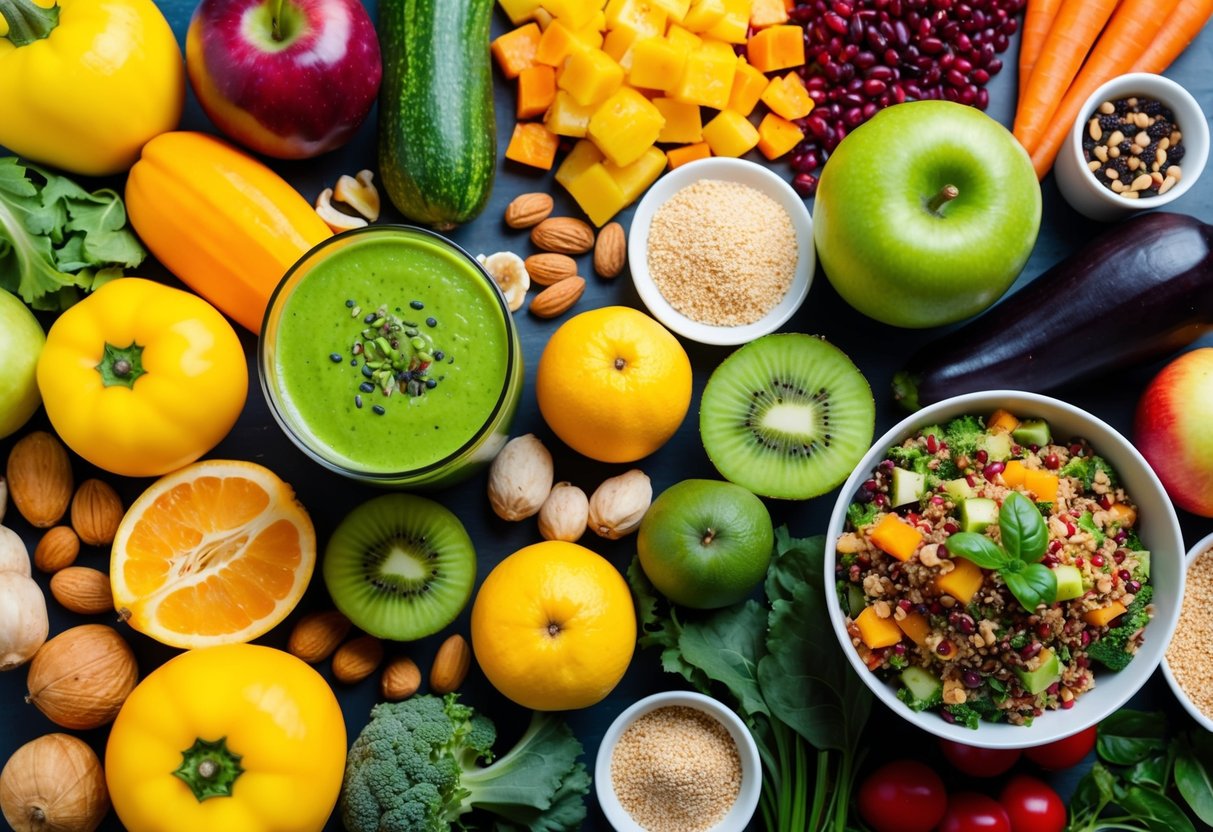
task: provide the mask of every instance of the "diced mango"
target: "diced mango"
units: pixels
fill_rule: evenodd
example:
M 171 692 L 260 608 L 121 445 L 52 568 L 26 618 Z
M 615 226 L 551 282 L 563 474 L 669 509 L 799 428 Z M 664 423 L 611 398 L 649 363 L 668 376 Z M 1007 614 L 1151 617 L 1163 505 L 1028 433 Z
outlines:
M 789 10 L 785 0 L 753 0 L 750 19 L 750 26 L 756 30 L 786 23 L 789 18 L 788 14 Z
M 1037 502 L 1043 502 L 1052 503 L 1056 502 L 1059 483 L 1059 479 L 1057 475 L 1048 471 L 1035 469 L 1026 469 L 1024 486 L 1034 495 Z
M 620 188 L 602 163 L 595 163 L 565 185 L 570 194 L 593 223 L 600 227 L 620 210 L 627 205 L 628 201 Z
M 672 44 L 680 48 L 685 48 L 688 52 L 697 48 L 703 43 L 703 39 L 697 35 L 683 27 L 676 24 L 671 24 L 668 29 L 665 35 L 666 39 Z
M 774 113 L 790 121 L 807 116 L 813 109 L 814 103 L 803 83 L 797 74 L 793 72 L 780 77 L 773 78 L 761 95 L 761 99 Z
M 516 117 L 520 120 L 530 119 L 545 114 L 553 102 L 556 93 L 555 82 L 555 71 L 551 66 L 537 65 L 523 69 L 518 78 Z
M 1126 606 L 1121 601 L 1113 601 L 1103 607 L 1091 610 L 1083 614 L 1083 618 L 1085 622 L 1093 626 L 1100 627 L 1106 626 L 1117 617 L 1127 612 Z
M 803 65 L 805 61 L 804 38 L 804 28 L 794 25 L 777 25 L 760 30 L 747 40 L 747 56 L 750 64 L 764 73 L 777 71 Z
M 664 33 L 667 22 L 667 11 L 654 0 L 608 0 L 605 9 L 605 23 L 607 29 L 629 28 L 642 37 L 659 36 Z
M 740 157 L 757 145 L 760 139 L 758 131 L 744 116 L 726 109 L 722 111 L 703 127 L 702 135 L 711 148 L 713 155 L 717 156 Z
M 652 4 L 665 11 L 669 19 L 675 22 L 683 22 L 691 4 L 691 0 L 651 0 Z
M 665 143 L 685 144 L 699 142 L 702 138 L 702 125 L 701 112 L 698 105 L 678 101 L 668 98 L 656 98 L 652 102 L 666 120 L 656 140 Z
M 902 561 L 908 560 L 923 542 L 923 533 L 894 513 L 885 513 L 869 533 L 869 540 L 884 552 Z
M 525 69 L 534 65 L 541 34 L 538 24 L 531 22 L 504 34 L 493 40 L 491 44 L 491 52 L 506 78 L 514 79 Z
M 954 569 L 946 574 L 938 576 L 935 581 L 936 589 L 940 592 L 951 596 L 962 604 L 968 604 L 980 588 L 984 579 L 984 574 L 980 567 L 961 557 L 953 558 Z
M 505 158 L 548 171 L 553 165 L 559 142 L 558 137 L 547 130 L 541 123 L 519 123 L 515 125 L 513 134 L 505 153 Z
M 744 116 L 749 116 L 758 102 L 768 83 L 767 77 L 749 64 L 744 57 L 739 57 L 727 105 L 727 109 L 735 111 Z
M 605 53 L 596 49 L 588 49 L 568 55 L 557 77 L 557 88 L 567 91 L 577 103 L 583 106 L 596 106 L 613 94 L 623 84 L 624 70 Z
M 725 9 L 724 16 L 704 33 L 718 40 L 733 44 L 742 44 L 746 43 L 752 6 L 752 0 L 723 0 Z
M 602 164 L 623 193 L 627 205 L 637 199 L 661 174 L 666 166 L 666 155 L 658 148 L 649 146 L 639 158 L 627 165 L 619 166 L 607 160 Z
M 602 47 L 604 43 L 604 30 L 600 21 L 596 20 L 586 26 L 573 32 L 574 37 L 583 44 L 590 48 L 598 49 Z
M 626 165 L 636 160 L 655 142 L 665 121 L 661 113 L 644 95 L 629 87 L 622 87 L 614 93 L 596 109 L 590 120 L 587 135 L 598 147 L 607 159 L 618 165 Z
M 510 20 L 513 25 L 517 26 L 532 18 L 535 12 L 539 8 L 540 0 L 498 0 L 498 4 Z
M 892 646 L 901 641 L 903 633 L 892 618 L 880 618 L 872 607 L 866 607 L 855 620 L 861 639 L 868 648 L 875 649 Z
M 706 32 L 722 20 L 725 14 L 724 0 L 694 0 L 683 20 L 683 25 L 692 32 Z
M 556 68 L 561 66 L 568 55 L 575 51 L 579 51 L 586 48 L 586 44 L 559 20 L 553 20 L 551 24 L 543 31 L 536 50 L 535 62 Z
M 1019 426 L 1020 420 L 1009 412 L 1003 409 L 997 409 L 989 418 L 986 423 L 987 430 L 992 433 L 1003 432 L 1009 433 Z
M 656 90 L 667 91 L 675 85 L 682 75 L 689 51 L 660 37 L 651 37 L 638 42 L 632 47 L 632 60 L 628 78 L 628 82 L 633 86 Z
M 595 108 L 591 106 L 583 106 L 577 103 L 568 92 L 558 90 L 544 117 L 544 124 L 552 132 L 557 135 L 575 138 L 584 138 L 588 128 L 589 120 Z
M 635 43 L 637 36 L 634 30 L 624 28 L 610 30 L 606 33 L 601 49 L 626 70 L 631 70 L 633 55 L 632 49 Z
M 668 164 L 671 170 L 693 161 L 711 156 L 710 146 L 704 141 L 671 149 L 667 153 Z
M 795 147 L 804 138 L 804 132 L 794 124 L 772 113 L 767 113 L 762 120 L 758 128 L 759 137 L 758 148 L 768 160 L 772 160 L 784 155 Z
M 554 17 L 545 9 L 541 8 L 537 8 L 533 14 L 533 18 L 542 31 L 546 31 L 549 25 L 554 21 Z
M 1008 460 L 1001 475 L 1005 485 L 1011 488 L 1015 488 L 1024 485 L 1026 481 L 1026 468 L 1021 460 Z
M 927 637 L 930 632 L 930 626 L 926 617 L 917 612 L 910 612 L 903 619 L 895 620 L 900 629 L 918 646 L 925 646 Z
M 1109 510 L 1114 516 L 1114 522 L 1121 527 L 1127 528 L 1131 527 L 1135 524 L 1137 516 L 1136 510 L 1131 506 L 1118 502 L 1112 504 Z
M 705 41 L 688 53 L 682 77 L 669 93 L 677 100 L 723 110 L 727 105 L 737 64 L 736 57 L 727 44 Z
M 555 174 L 555 180 L 567 189 L 571 182 L 578 178 L 593 165 L 601 163 L 604 157 L 601 152 L 591 141 L 584 139 L 577 142 L 565 158 Z
M 584 28 L 592 23 L 596 14 L 601 9 L 602 4 L 593 0 L 541 0 L 540 5 L 571 29 L 575 31 Z

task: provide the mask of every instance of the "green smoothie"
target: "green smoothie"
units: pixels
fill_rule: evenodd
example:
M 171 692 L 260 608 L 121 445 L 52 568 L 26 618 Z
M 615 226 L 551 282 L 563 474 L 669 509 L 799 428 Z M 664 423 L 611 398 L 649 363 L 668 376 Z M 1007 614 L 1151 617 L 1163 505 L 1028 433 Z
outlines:
M 426 470 L 443 478 L 475 455 L 512 414 L 520 386 L 521 365 L 516 336 L 495 287 L 465 255 L 435 236 L 405 228 L 378 227 L 339 238 L 312 253 L 299 265 L 275 298 L 262 364 L 277 414 L 305 449 L 346 473 L 383 476 Z

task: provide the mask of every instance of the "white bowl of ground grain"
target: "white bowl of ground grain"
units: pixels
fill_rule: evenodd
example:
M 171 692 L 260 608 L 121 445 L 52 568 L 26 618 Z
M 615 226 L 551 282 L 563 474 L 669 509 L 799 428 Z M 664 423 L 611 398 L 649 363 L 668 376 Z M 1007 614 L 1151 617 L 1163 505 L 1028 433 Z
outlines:
M 798 310 L 807 295 L 815 269 L 812 221 L 804 202 L 782 177 L 761 165 L 741 159 L 714 157 L 682 165 L 656 181 L 637 207 L 630 230 L 628 257 L 635 288 L 651 314 L 671 330 L 693 341 L 718 345 L 739 345 L 776 330 Z
M 1213 732 L 1213 653 L 1209 646 L 1213 641 L 1213 533 L 1198 542 L 1188 553 L 1186 558 L 1187 570 L 1185 589 L 1179 621 L 1162 666 L 1165 677 L 1180 703 L 1198 724 L 1208 731 Z
M 617 717 L 605 733 L 598 752 L 594 777 L 597 796 L 605 816 L 617 832 L 742 832 L 755 812 L 760 794 L 762 776 L 757 746 L 741 718 L 719 701 L 695 692 L 673 691 L 654 694 L 633 704 Z

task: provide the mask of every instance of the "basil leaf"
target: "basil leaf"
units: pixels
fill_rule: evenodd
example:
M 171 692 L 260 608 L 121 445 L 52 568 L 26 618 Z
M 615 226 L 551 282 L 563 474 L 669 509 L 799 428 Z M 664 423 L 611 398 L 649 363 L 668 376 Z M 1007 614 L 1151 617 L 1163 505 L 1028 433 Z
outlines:
M 1168 769 L 1169 761 L 1167 755 L 1156 755 L 1138 763 L 1124 773 L 1125 780 L 1130 783 L 1159 792 L 1165 792 L 1168 782 Z
M 1213 826 L 1213 735 L 1203 734 L 1204 748 L 1199 750 L 1186 738 L 1180 743 L 1180 751 L 1175 760 L 1174 777 L 1179 792 L 1186 801 L 1192 812 L 1206 824 Z
M 1014 570 L 1006 569 L 1001 572 L 1004 581 L 1011 592 L 1029 612 L 1034 611 L 1039 604 L 1051 604 L 1055 601 L 1057 588 L 1056 578 L 1052 570 L 1039 563 L 1031 563 Z
M 1087 828 L 1079 823 L 1080 819 L 1092 819 L 1100 815 L 1113 798 L 1114 775 L 1101 763 L 1095 762 L 1091 769 L 1078 783 L 1071 797 L 1069 808 L 1073 828 Z
M 1134 765 L 1165 749 L 1165 718 L 1161 712 L 1145 712 L 1129 709 L 1121 709 L 1108 717 L 1098 726 L 1097 741 L 1097 752 L 1102 759 L 1118 765 Z
M 1116 802 L 1133 816 L 1134 820 L 1143 824 L 1151 832 L 1196 832 L 1192 822 L 1178 805 L 1164 795 L 1138 786 L 1131 786 L 1124 794 L 1118 797 Z
M 990 569 L 999 569 L 1005 566 L 1010 560 L 1006 552 L 991 540 L 983 535 L 970 532 L 959 532 L 947 537 L 946 544 L 949 552 L 955 555 L 960 555 L 981 568 Z
M 1038 509 L 1029 499 L 1018 492 L 1011 492 L 1004 501 L 999 512 L 999 523 L 1002 545 L 1010 555 L 1030 562 L 1039 560 L 1045 552 L 1048 541 L 1047 527 Z

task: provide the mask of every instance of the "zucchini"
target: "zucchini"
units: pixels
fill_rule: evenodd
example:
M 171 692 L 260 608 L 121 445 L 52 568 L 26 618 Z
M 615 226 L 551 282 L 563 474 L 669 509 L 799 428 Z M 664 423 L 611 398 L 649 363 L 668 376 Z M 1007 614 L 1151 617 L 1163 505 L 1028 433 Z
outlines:
M 920 349 L 893 378 L 894 397 L 910 410 L 956 395 L 980 390 L 1007 389 L 1042 392 L 1106 371 L 1160 358 L 1183 348 L 1213 328 L 1213 228 L 1186 214 L 1150 213 L 1137 216 L 1115 226 L 999 304 L 989 312 Z
M 496 131 L 492 89 L 489 34 L 493 0 L 379 0 L 379 30 L 384 70 L 379 102 L 378 151 L 381 180 L 392 203 L 406 218 L 445 231 L 478 215 L 484 208 L 490 195 L 496 167 Z

